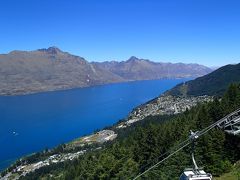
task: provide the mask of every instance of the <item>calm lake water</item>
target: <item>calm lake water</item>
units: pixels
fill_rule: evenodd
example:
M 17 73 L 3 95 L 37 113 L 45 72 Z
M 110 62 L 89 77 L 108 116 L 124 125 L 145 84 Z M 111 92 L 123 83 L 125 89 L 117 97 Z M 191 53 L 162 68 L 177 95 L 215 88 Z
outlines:
M 50 92 L 21 96 L 10 96 L 8 97 L 0 96 L 0 142 L 1 146 L 0 151 L 0 170 L 5 169 L 8 165 L 21 156 L 45 149 L 46 147 L 50 148 L 59 144 L 72 140 L 77 137 L 91 133 L 95 130 L 110 125 L 127 116 L 130 111 L 135 107 L 159 95 L 179 83 L 188 79 L 176 79 L 174 80 L 160 80 L 142 81 L 114 84 L 62 91 Z

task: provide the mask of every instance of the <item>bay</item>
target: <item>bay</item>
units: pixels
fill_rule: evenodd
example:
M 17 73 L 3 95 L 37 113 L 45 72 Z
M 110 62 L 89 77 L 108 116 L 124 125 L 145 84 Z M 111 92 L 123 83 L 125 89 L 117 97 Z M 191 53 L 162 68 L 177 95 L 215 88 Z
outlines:
M 150 100 L 179 83 L 190 79 L 165 79 L 161 80 L 157 80 L 139 81 L 123 83 L 112 84 L 83 88 L 69 90 L 49 92 L 20 96 L 0 96 L 0 171 L 8 166 L 14 161 L 22 156 L 48 148 L 51 148 L 59 144 L 67 142 L 84 135 L 92 133 L 95 129 L 100 129 L 113 124 L 127 116 L 130 111 L 135 107 L 145 102 Z

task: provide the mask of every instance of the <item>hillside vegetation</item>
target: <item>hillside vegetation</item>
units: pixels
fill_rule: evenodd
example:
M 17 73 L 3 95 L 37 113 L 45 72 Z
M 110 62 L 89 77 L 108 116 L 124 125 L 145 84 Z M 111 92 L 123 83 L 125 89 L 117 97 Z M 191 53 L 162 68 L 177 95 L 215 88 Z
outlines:
M 196 131 L 200 130 L 218 120 L 229 113 L 240 107 L 240 90 L 238 84 L 232 84 L 221 99 L 216 99 L 212 102 L 201 104 L 182 114 L 173 117 L 153 116 L 148 117 L 128 129 L 119 131 L 119 136 L 113 143 L 105 145 L 103 149 L 96 152 L 91 152 L 86 154 L 73 162 L 66 162 L 63 164 L 55 165 L 42 168 L 21 179 L 39 179 L 43 178 L 70 179 L 131 179 L 158 161 L 161 154 L 178 145 L 188 137 L 190 130 Z M 240 137 L 227 134 L 223 131 L 217 128 L 210 131 L 205 135 L 198 139 L 196 147 L 196 159 L 200 167 L 204 167 L 205 171 L 213 174 L 214 178 L 232 171 L 234 163 L 240 160 Z M 187 147 L 158 167 L 145 174 L 143 178 L 152 179 L 162 179 L 171 180 L 178 179 L 184 168 L 191 167 L 190 147 Z
M 240 162 L 237 162 L 234 166 L 232 170 L 228 173 L 225 174 L 218 178 L 214 178 L 217 180 L 239 180 L 240 178 Z
M 177 85 L 176 87 L 168 91 L 167 94 L 169 94 L 179 96 L 184 96 L 189 95 L 193 96 L 208 95 L 223 95 L 223 94 L 227 89 L 230 83 L 239 83 L 240 81 L 240 64 L 235 64 L 237 65 L 230 65 L 224 66 L 207 75 L 203 76 L 191 81 Z

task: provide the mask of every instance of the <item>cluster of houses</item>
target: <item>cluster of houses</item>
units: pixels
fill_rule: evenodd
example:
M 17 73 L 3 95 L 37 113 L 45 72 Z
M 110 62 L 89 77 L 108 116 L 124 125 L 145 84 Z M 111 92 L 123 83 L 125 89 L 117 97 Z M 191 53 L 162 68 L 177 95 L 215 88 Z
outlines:
M 33 172 L 38 169 L 42 167 L 47 166 L 51 164 L 67 161 L 65 160 L 72 160 L 76 158 L 85 153 L 86 153 L 86 150 L 82 150 L 75 153 L 57 154 L 53 154 L 55 155 L 50 156 L 46 159 L 45 160 L 30 164 L 22 164 L 18 166 L 6 175 L 4 177 L 0 178 L 0 180 L 3 180 L 11 178 L 13 175 L 15 179 L 17 179 L 21 176 L 25 176 L 27 174 L 31 172 Z
M 134 109 L 129 115 L 125 122 L 121 123 L 116 127 L 119 128 L 124 128 L 131 125 L 131 124 L 143 119 L 148 116 L 153 115 L 151 116 L 158 115 L 168 115 L 181 113 L 187 110 L 187 109 L 191 109 L 192 107 L 197 105 L 199 103 L 208 102 L 213 100 L 213 97 L 204 95 L 205 96 L 189 97 L 179 97 L 168 95 L 163 95 L 145 104 L 140 106 Z
M 56 163 L 63 162 L 69 160 L 71 161 L 72 160 L 87 152 L 85 151 L 87 150 L 84 150 L 73 153 L 57 154 L 55 154 L 50 156 L 46 159 L 45 160 L 30 164 L 24 164 L 24 163 L 18 166 L 12 171 L 8 173 L 8 174 L 1 178 L 0 179 L 1 180 L 9 179 L 9 178 L 13 176 L 17 179 L 21 176 L 24 176 L 29 173 L 35 171 L 35 170 L 40 168 L 46 166 Z M 81 145 L 95 143 L 105 143 L 103 142 L 114 140 L 117 136 L 117 135 L 114 131 L 110 130 L 102 130 L 92 135 L 81 138 Z M 98 149 L 101 147 L 97 148 Z

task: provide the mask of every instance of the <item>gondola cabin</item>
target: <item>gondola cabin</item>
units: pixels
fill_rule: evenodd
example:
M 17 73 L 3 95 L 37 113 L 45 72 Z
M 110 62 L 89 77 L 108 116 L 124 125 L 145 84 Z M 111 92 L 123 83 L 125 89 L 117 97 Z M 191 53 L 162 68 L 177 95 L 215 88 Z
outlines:
M 200 170 L 196 170 L 198 171 L 191 169 L 186 169 L 180 177 L 180 179 L 178 180 L 212 180 L 212 175 L 205 172 L 206 171 Z

